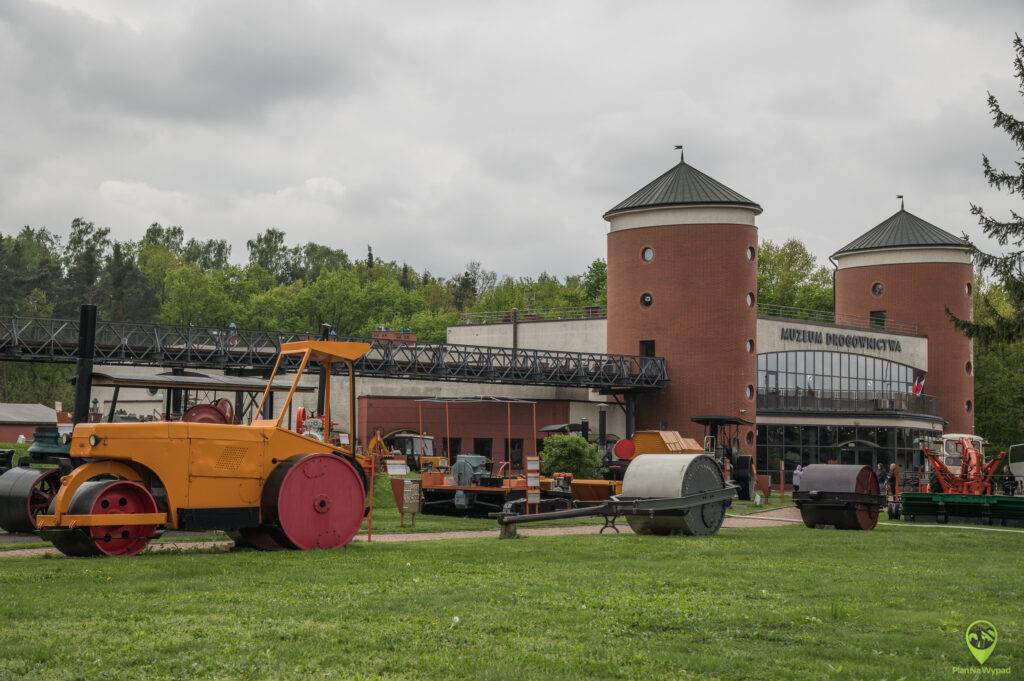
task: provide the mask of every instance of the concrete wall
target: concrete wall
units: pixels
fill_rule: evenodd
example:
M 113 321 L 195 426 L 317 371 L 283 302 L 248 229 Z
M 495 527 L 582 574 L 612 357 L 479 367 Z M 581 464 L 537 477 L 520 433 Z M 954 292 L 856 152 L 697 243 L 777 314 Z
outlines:
M 757 324 L 757 354 L 785 351 L 825 351 L 858 354 L 894 361 L 925 371 L 928 367 L 928 341 L 927 337 L 887 332 L 872 332 L 865 329 L 772 318 L 759 318 Z M 835 336 L 861 336 L 872 339 L 876 345 L 875 349 L 852 348 L 844 346 Z M 797 336 L 793 339 L 783 339 L 783 331 L 788 329 L 815 332 L 807 336 Z M 821 343 L 816 342 L 820 335 Z
M 518 323 L 518 347 L 523 348 L 575 352 L 606 353 L 607 327 L 607 319 L 580 319 L 576 320 L 528 321 Z M 448 327 L 448 343 L 499 347 L 512 347 L 513 327 L 512 323 L 494 324 Z

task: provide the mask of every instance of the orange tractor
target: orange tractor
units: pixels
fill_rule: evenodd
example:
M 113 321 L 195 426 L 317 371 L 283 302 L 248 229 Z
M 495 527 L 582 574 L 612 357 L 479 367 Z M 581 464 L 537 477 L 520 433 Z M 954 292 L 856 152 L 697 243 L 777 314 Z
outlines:
M 364 462 L 351 447 L 331 445 L 329 425 L 321 440 L 288 430 L 281 424 L 308 364 L 313 361 L 329 373 L 334 362 L 344 362 L 348 367 L 350 429 L 355 427 L 353 363 L 368 351 L 369 344 L 349 342 L 305 341 L 283 344 L 257 413 L 264 415 L 274 379 L 286 361 L 299 360 L 294 380 L 277 418 L 260 418 L 247 425 L 187 422 L 115 423 L 78 424 L 73 433 L 69 456 L 84 461 L 63 478 L 47 513 L 36 518 L 37 531 L 67 556 L 136 555 L 164 529 L 228 531 L 239 543 L 265 549 L 285 548 L 302 549 L 342 547 L 352 540 L 362 523 L 367 489 Z M 330 424 L 330 381 L 324 383 L 324 424 Z

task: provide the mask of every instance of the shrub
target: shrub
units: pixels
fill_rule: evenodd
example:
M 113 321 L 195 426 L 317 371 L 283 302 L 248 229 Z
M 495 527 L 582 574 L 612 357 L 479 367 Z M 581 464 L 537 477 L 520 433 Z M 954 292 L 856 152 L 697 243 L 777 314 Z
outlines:
M 592 478 L 597 476 L 602 466 L 602 459 L 596 444 L 590 443 L 577 435 L 554 435 L 545 438 L 542 456 L 542 472 L 547 475 L 557 472 L 571 473 L 575 478 Z

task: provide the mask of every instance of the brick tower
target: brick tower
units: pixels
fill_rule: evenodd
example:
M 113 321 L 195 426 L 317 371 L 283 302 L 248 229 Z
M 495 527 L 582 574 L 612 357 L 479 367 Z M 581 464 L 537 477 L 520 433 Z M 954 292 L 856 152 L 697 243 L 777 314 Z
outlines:
M 608 352 L 664 356 L 671 383 L 659 393 L 641 396 L 637 403 L 636 428 L 669 428 L 699 440 L 705 430 L 690 418 L 705 415 L 740 417 L 753 423 L 756 412 L 756 277 L 757 233 L 754 217 L 763 211 L 759 205 L 682 161 L 608 211 L 603 217 L 611 224 L 608 239 Z M 753 425 L 739 430 L 744 450 L 750 451 L 754 436 Z
M 937 396 L 940 415 L 947 421 L 946 432 L 974 433 L 974 379 L 971 341 L 955 329 L 945 311 L 963 319 L 972 319 L 973 266 L 970 248 L 965 241 L 906 211 L 901 207 L 900 211 L 833 254 L 837 267 L 835 282 L 837 314 L 871 318 L 880 325 L 887 319 L 917 324 L 918 333 L 928 337 L 928 365 L 924 393 Z

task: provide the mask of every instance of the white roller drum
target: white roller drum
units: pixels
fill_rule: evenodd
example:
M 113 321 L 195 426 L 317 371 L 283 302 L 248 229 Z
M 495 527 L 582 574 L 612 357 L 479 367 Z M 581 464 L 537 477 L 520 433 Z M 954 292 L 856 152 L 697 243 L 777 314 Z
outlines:
M 703 454 L 642 454 L 631 461 L 624 476 L 621 497 L 658 498 L 676 498 L 697 493 L 722 489 L 725 485 L 721 469 L 713 459 Z M 626 515 L 627 519 L 633 531 L 639 534 L 661 534 L 712 535 L 719 529 L 724 518 L 727 502 L 718 501 L 690 508 L 684 511 L 661 512 L 656 515 Z

